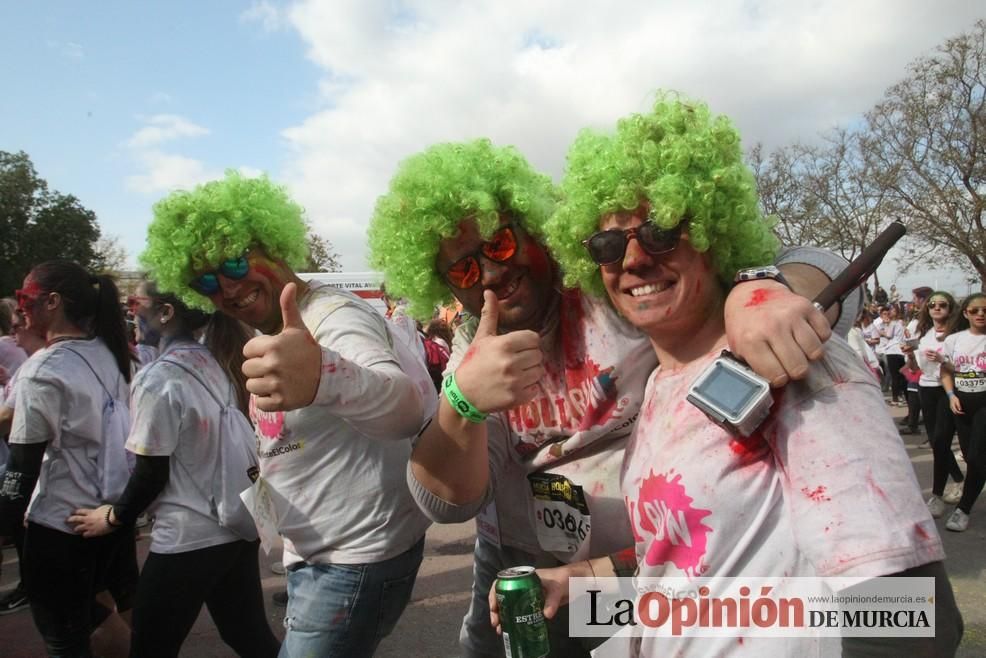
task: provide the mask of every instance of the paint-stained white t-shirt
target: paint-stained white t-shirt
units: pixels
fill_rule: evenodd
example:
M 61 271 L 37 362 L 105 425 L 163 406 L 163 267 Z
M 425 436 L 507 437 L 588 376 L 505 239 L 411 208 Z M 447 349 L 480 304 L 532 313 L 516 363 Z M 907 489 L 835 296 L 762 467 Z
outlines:
M 100 499 L 97 460 L 103 440 L 103 409 L 108 397 L 86 364 L 73 350 L 86 359 L 115 399 L 125 402 L 129 396 L 128 384 L 118 369 L 113 355 L 99 338 L 61 341 L 37 352 L 19 368 L 15 393 L 15 410 L 10 439 L 11 444 L 48 443 L 42 463 L 40 476 L 27 512 L 28 520 L 53 529 L 74 534 L 74 528 L 65 521 L 75 509 L 97 507 L 110 501 Z
M 142 368 L 133 381 L 131 404 L 132 425 L 126 448 L 139 456 L 169 456 L 169 481 L 147 511 L 155 518 L 151 536 L 151 550 L 156 553 L 178 553 L 236 541 L 239 537 L 221 526 L 212 511 L 208 496 L 218 472 L 221 409 L 200 383 L 179 366 L 168 361 L 173 360 L 194 371 L 220 400 L 231 400 L 230 383 L 225 373 L 206 347 L 194 342 L 171 343 L 160 357 Z
M 404 552 L 422 538 L 429 523 L 411 497 L 404 477 L 414 438 L 434 409 L 435 390 L 422 361 L 417 393 L 418 409 L 395 398 L 389 387 L 397 377 L 406 381 L 386 319 L 362 300 L 349 292 L 313 283 L 311 291 L 299 300 L 299 309 L 306 325 L 323 350 L 322 380 L 313 404 L 290 412 L 263 412 L 251 398 L 250 414 L 257 433 L 261 476 L 270 486 L 278 519 L 277 527 L 284 541 L 284 562 L 357 564 L 383 561 Z M 420 400 L 429 400 L 424 409 Z
M 956 390 L 966 393 L 981 393 L 986 392 L 986 335 L 981 335 L 972 334 L 968 329 L 948 336 L 944 342 L 943 352 L 947 359 L 954 365 L 954 380 Z
M 622 485 L 636 541 L 640 577 L 830 576 L 873 577 L 892 574 L 945 558 L 941 541 L 924 501 L 912 467 L 874 379 L 844 340 L 834 336 L 826 345 L 825 357 L 811 365 L 808 379 L 790 384 L 776 394 L 771 414 L 756 435 L 744 440 L 725 432 L 685 399 L 695 377 L 717 357 L 718 351 L 675 371 L 658 369 L 651 378 L 635 433 L 627 445 Z M 787 642 L 780 653 L 778 640 L 751 638 L 739 643 L 735 638 L 644 638 L 642 656 L 723 655 L 735 656 L 817 655 L 820 647 L 812 637 Z

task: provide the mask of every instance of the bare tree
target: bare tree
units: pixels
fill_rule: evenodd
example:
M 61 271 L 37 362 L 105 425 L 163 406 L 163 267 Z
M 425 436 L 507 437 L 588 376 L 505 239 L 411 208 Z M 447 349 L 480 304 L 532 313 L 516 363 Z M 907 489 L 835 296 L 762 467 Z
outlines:
M 338 272 L 342 269 L 339 260 L 339 254 L 335 252 L 331 242 L 323 238 L 315 232 L 313 228 L 309 225 L 308 238 L 309 255 L 306 272 Z
M 96 242 L 94 249 L 95 253 L 95 267 L 100 271 L 113 274 L 118 274 L 125 269 L 127 258 L 127 251 L 121 244 L 118 236 L 107 234 L 102 234 Z
M 955 265 L 977 275 L 982 289 L 986 291 L 986 231 L 984 225 L 986 174 L 986 22 L 980 19 L 970 32 L 947 41 L 931 55 L 918 60 L 909 67 L 909 76 L 889 89 L 880 103 L 866 115 L 869 134 L 863 142 L 867 157 L 874 165 L 881 185 L 885 185 L 906 209 L 912 253 L 923 253 L 936 265 Z

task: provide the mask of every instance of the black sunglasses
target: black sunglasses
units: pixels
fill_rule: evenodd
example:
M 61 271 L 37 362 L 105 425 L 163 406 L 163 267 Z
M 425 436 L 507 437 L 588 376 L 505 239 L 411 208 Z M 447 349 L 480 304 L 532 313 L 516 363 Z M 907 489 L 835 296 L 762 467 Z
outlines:
M 659 255 L 673 251 L 679 243 L 681 232 L 681 223 L 671 229 L 664 229 L 649 220 L 638 226 L 625 229 L 610 229 L 598 232 L 582 242 L 593 261 L 600 265 L 608 265 L 621 261 L 624 257 L 630 238 L 636 238 L 640 246 L 650 255 Z

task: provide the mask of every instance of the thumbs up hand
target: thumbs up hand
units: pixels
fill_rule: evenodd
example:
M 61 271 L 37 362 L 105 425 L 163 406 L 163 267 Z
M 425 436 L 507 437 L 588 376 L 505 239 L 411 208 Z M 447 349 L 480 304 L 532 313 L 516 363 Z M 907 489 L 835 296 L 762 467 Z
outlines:
M 455 372 L 456 381 L 463 394 L 476 408 L 485 413 L 506 410 L 531 400 L 537 392 L 537 384 L 544 375 L 543 360 L 539 336 L 536 332 L 528 330 L 517 331 L 502 335 L 497 333 L 499 307 L 496 295 L 487 289 L 484 293 L 484 303 L 480 320 L 475 336 L 467 352 Z
M 297 304 L 297 284 L 289 283 L 283 289 L 280 296 L 282 328 L 279 334 L 252 338 L 244 347 L 243 353 L 246 359 L 241 369 L 247 378 L 246 389 L 257 396 L 256 407 L 264 411 L 285 411 L 308 406 L 315 397 L 321 378 L 321 349 L 304 323 Z

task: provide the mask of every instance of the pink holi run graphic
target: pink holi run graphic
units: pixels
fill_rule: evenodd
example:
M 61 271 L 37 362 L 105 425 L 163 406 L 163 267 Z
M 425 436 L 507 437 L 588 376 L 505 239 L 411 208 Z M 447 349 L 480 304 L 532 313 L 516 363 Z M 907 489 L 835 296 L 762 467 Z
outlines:
M 707 535 L 712 529 L 701 522 L 711 511 L 692 508 L 693 499 L 687 495 L 681 482 L 681 475 L 677 474 L 669 481 L 664 474 L 656 475 L 652 470 L 639 489 L 636 510 L 640 529 L 645 532 L 644 543 L 650 540 L 645 557 L 647 565 L 654 566 L 670 561 L 678 568 L 693 575 L 699 575 L 698 570 L 707 549 Z
M 251 396 L 249 404 L 249 410 L 250 418 L 262 437 L 269 439 L 281 439 L 282 437 L 285 417 L 284 412 L 267 412 L 257 408 L 255 402 L 255 397 Z

